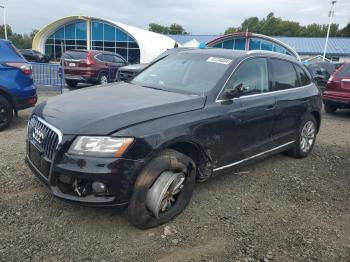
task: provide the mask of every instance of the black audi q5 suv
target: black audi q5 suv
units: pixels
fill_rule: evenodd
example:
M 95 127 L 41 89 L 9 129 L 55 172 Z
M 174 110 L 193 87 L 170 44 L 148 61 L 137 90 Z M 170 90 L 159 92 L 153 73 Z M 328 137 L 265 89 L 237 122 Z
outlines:
M 102 87 L 74 91 L 54 97 L 40 104 L 34 109 L 28 125 L 26 162 L 36 176 L 42 180 L 56 197 L 67 201 L 89 206 L 112 206 L 127 207 L 130 221 L 139 228 L 149 228 L 166 222 L 180 214 L 190 201 L 196 181 L 204 181 L 213 176 L 231 171 L 272 154 L 284 152 L 297 158 L 305 157 L 312 151 L 321 123 L 321 100 L 320 91 L 303 65 L 293 57 L 270 52 L 238 51 L 218 49 L 199 49 L 174 53 L 149 66 L 129 82 L 112 84 Z

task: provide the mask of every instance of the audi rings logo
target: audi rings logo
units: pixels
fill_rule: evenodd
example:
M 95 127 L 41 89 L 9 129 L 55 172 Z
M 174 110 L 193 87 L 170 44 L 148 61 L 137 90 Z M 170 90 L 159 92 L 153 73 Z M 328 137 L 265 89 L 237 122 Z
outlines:
M 32 134 L 33 138 L 38 144 L 42 144 L 44 140 L 45 137 L 43 131 L 42 131 L 39 129 L 35 127 L 34 128 L 33 132 Z

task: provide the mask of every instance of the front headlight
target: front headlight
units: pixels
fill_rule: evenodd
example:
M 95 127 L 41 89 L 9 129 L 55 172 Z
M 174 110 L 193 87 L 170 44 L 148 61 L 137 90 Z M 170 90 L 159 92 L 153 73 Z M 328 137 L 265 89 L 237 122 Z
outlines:
M 105 137 L 96 137 L 84 136 L 80 136 L 75 139 L 68 152 L 70 154 L 81 155 L 85 156 L 106 157 L 119 157 L 123 154 L 133 141 L 133 138 L 127 138 Z

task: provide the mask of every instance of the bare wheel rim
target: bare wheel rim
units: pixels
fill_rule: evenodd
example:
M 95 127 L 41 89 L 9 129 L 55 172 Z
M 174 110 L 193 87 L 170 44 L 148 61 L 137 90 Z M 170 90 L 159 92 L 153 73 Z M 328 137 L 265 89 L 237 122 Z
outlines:
M 167 171 L 163 171 L 157 179 L 149 190 L 146 197 L 146 205 L 149 210 L 157 217 L 162 213 L 164 213 L 171 209 L 175 205 L 181 191 L 183 190 L 185 182 L 185 174 L 181 172 Z
M 301 150 L 305 153 L 307 153 L 310 151 L 312 146 L 314 142 L 316 130 L 315 125 L 312 121 L 307 121 L 309 122 L 306 122 L 301 132 L 300 142 L 300 146 Z
M 103 85 L 107 84 L 108 82 L 107 76 L 103 75 L 101 77 L 100 84 Z

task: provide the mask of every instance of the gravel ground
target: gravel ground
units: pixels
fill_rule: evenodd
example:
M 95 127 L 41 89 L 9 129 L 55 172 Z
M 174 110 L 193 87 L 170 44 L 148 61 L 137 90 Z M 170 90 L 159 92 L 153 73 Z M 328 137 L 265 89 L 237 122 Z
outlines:
M 281 154 L 270 157 L 245 169 L 243 173 L 222 176 L 197 185 L 191 203 L 184 213 L 168 224 L 149 230 L 139 230 L 129 224 L 124 212 L 111 209 L 86 208 L 68 204 L 52 197 L 47 189 L 31 173 L 24 163 L 26 122 L 31 110 L 21 112 L 10 128 L 0 134 L 0 261 L 266 261 L 350 261 L 350 110 L 344 110 L 332 115 L 324 115 L 321 130 L 312 154 L 306 159 L 294 159 Z M 40 101 L 47 99 L 47 94 L 40 94 Z

